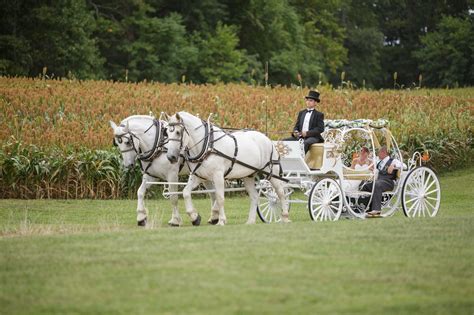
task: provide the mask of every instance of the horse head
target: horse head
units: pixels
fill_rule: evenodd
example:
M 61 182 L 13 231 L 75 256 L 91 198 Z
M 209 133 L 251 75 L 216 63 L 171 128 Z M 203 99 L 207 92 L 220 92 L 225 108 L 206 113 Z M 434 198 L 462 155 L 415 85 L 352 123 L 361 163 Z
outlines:
M 179 157 L 182 150 L 187 144 L 188 137 L 186 137 L 187 131 L 180 113 L 176 113 L 175 115 L 171 116 L 168 120 L 168 124 L 166 130 L 168 137 L 168 148 L 167 157 L 170 162 L 174 164 L 179 160 Z
M 123 166 L 126 168 L 131 168 L 135 163 L 137 153 L 134 148 L 132 141 L 133 141 L 131 135 L 129 134 L 127 125 L 122 124 L 118 127 L 113 121 L 109 121 L 110 125 L 113 130 L 113 136 L 114 134 L 113 142 L 114 146 L 118 147 L 121 153 L 123 161 Z

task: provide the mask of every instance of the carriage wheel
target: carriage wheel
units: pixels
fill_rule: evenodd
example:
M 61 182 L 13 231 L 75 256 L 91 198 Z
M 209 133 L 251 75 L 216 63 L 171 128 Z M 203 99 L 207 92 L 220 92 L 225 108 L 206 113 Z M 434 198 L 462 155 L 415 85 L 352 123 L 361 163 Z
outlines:
M 259 197 L 257 209 L 257 213 L 262 222 L 266 223 L 281 222 L 281 217 L 282 209 L 280 201 L 273 187 L 268 180 L 261 180 L 261 187 L 259 191 Z M 290 208 L 290 204 L 289 202 L 291 193 L 294 191 L 290 188 L 285 187 L 284 190 L 286 200 L 288 204 L 288 208 Z
M 343 208 L 343 201 L 341 188 L 335 180 L 330 178 L 324 178 L 316 183 L 311 190 L 308 201 L 308 208 L 311 219 L 315 221 L 335 221 L 339 219 Z
M 423 166 L 414 169 L 408 173 L 403 185 L 402 192 L 402 205 L 404 213 L 407 217 L 426 216 L 434 217 L 438 212 L 440 204 L 441 191 L 439 181 L 435 173 L 428 167 Z

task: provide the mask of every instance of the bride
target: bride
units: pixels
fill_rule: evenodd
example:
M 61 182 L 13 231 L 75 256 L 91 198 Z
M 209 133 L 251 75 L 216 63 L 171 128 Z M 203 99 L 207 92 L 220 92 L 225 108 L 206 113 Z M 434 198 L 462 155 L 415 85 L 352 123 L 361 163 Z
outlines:
M 370 167 L 372 163 L 372 160 L 368 157 L 369 155 L 369 151 L 367 147 L 363 146 L 360 150 L 360 151 L 357 158 L 356 158 L 352 161 L 351 168 L 355 170 L 359 170 L 366 169 Z

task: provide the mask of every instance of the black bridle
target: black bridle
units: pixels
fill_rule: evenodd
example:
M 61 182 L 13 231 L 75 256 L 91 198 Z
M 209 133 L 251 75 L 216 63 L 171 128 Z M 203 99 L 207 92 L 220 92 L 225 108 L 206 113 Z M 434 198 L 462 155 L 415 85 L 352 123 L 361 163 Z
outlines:
M 184 148 L 184 156 L 187 161 L 193 163 L 198 163 L 203 161 L 212 150 L 213 142 L 213 134 L 214 132 L 212 124 L 202 120 L 202 124 L 194 129 L 198 129 L 204 126 L 205 132 L 204 138 L 199 141 L 191 148 L 187 147 Z M 182 121 L 174 123 L 169 123 L 167 128 L 170 132 L 174 132 L 176 126 L 182 126 L 182 131 L 179 139 L 177 138 L 172 138 L 168 137 L 168 141 L 175 141 L 180 143 L 179 152 L 181 152 L 184 146 L 183 141 L 184 133 L 189 134 L 188 130 Z M 202 141 L 203 143 L 201 150 L 196 156 L 190 156 L 190 150 L 194 147 L 201 143 Z
M 118 147 L 118 144 L 122 144 L 124 137 L 126 140 L 127 141 L 131 141 L 131 137 L 127 137 L 128 133 L 122 133 L 124 134 L 116 135 L 113 140 L 113 145 Z M 120 149 L 120 147 L 119 146 L 119 151 L 122 153 L 130 152 L 131 151 L 135 151 L 135 150 L 132 143 L 130 148 L 125 150 Z
M 155 136 L 153 145 L 151 149 L 145 152 L 142 151 L 139 145 L 135 145 L 134 138 L 140 143 L 140 138 L 131 131 L 115 136 L 114 145 L 122 143 L 124 138 L 131 142 L 131 148 L 124 150 L 120 150 L 121 153 L 129 152 L 133 150 L 137 155 L 137 159 L 145 162 L 149 162 L 159 156 L 162 152 L 167 151 L 163 144 L 166 144 L 166 133 L 165 128 L 161 122 L 157 119 L 153 119 L 153 123 L 144 131 L 144 134 L 151 130 L 152 127 L 155 127 Z M 125 127 L 125 125 L 121 124 L 120 127 Z

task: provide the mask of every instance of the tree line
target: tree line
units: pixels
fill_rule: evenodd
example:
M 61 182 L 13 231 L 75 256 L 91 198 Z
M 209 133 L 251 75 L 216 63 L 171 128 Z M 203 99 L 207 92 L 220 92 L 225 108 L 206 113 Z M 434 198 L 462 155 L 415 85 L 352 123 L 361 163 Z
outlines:
M 470 86 L 474 84 L 474 6 L 471 0 L 371 0 L 191 0 L 187 1 L 165 0 L 0 0 L 0 75 L 65 77 L 81 79 L 102 79 L 124 81 L 144 81 L 209 83 L 224 82 L 245 82 L 251 84 L 292 85 L 311 86 L 328 83 L 335 85 L 373 88 L 436 87 Z

